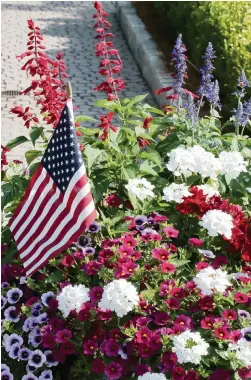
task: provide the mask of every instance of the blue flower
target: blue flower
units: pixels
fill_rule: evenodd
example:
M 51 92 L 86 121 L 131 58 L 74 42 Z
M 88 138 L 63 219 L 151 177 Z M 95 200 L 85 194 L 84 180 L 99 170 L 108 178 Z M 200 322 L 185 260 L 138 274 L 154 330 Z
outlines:
M 29 374 L 23 376 L 21 380 L 39 380 L 38 377 L 31 373 L 27 373 Z
M 241 102 L 239 102 L 237 108 L 238 109 L 233 109 L 234 124 L 237 128 L 238 125 L 241 125 L 243 116 L 243 106 Z
M 86 247 L 85 249 L 84 247 L 84 252 L 86 255 L 95 254 L 95 249 L 92 247 Z
M 23 327 L 23 331 L 28 332 L 33 329 L 33 328 L 37 326 L 38 323 L 36 317 L 28 317 L 24 322 Z
M 2 309 L 6 306 L 7 300 L 4 296 L 1 296 L 1 309 Z
M 247 78 L 244 70 L 243 69 L 237 81 L 237 85 L 238 87 L 237 91 L 232 94 L 235 95 L 236 95 L 241 98 L 244 97 L 245 93 L 245 88 L 246 88 L 250 87 L 250 83 Z
M 12 380 L 14 379 L 13 375 L 8 371 L 10 370 L 5 370 L 1 372 L 1 379 L 4 380 Z
M 46 370 L 44 371 L 43 371 L 39 377 L 39 380 L 53 380 L 53 375 L 51 370 Z
M 1 284 L 1 288 L 3 288 L 4 289 L 9 287 L 11 285 L 7 282 L 2 282 Z
M 184 79 L 187 75 L 186 55 L 184 53 L 186 52 L 186 48 L 184 45 L 182 41 L 182 35 L 180 34 L 177 39 L 174 48 L 172 52 L 173 58 L 172 57 L 172 61 L 176 62 L 174 64 L 175 69 L 174 76 L 174 82 L 173 87 L 176 93 L 176 94 L 180 95 L 183 91 L 182 87 L 184 82 Z
M 33 317 L 38 317 L 40 314 L 40 312 L 43 308 L 42 304 L 38 302 L 36 303 L 32 306 L 32 313 Z
M 18 343 L 13 344 L 10 348 L 9 353 L 8 353 L 10 358 L 15 359 L 19 356 L 18 355 L 20 348 L 20 344 Z
M 30 336 L 29 337 L 29 342 L 28 340 L 29 344 L 30 344 L 34 347 L 36 348 L 37 347 L 40 345 L 41 341 L 42 340 L 40 335 L 32 335 Z
M 96 233 L 100 231 L 101 227 L 98 223 L 94 221 L 94 222 L 90 224 L 88 228 L 87 227 L 86 231 L 92 233 Z
M 136 228 L 139 227 L 144 226 L 148 221 L 147 217 L 144 215 L 138 215 L 134 218 L 134 222 L 136 226 Z
M 50 368 L 50 367 L 55 366 L 59 365 L 58 364 L 58 362 L 54 360 L 52 353 L 52 351 L 50 350 L 46 350 L 44 353 L 46 357 L 46 361 L 45 365 Z
M 219 95 L 219 84 L 217 80 L 216 79 L 214 83 L 213 81 L 210 87 L 210 91 L 209 89 L 207 96 L 209 103 L 213 106 L 211 107 L 215 108 L 221 109 L 221 107 Z
M 251 342 L 251 327 L 246 327 L 242 329 L 241 328 L 241 332 L 244 338 L 249 342 Z
M 29 373 L 31 373 L 35 371 L 36 369 L 36 367 L 32 366 L 31 367 L 28 363 L 26 366 L 26 371 Z
M 1 364 L 1 372 L 6 370 L 9 371 L 10 371 L 10 368 L 5 364 Z
M 185 99 L 184 105 L 183 105 L 187 112 L 187 115 L 190 120 L 192 124 L 192 127 L 198 121 L 196 108 L 195 105 L 192 95 L 189 92 L 186 96 L 186 101 Z
M 7 308 L 4 312 L 5 319 L 8 321 L 14 322 L 18 322 L 20 318 L 19 317 L 18 312 L 15 306 L 11 306 Z
M 90 246 L 91 245 L 91 241 L 92 241 L 91 237 L 84 235 L 83 235 L 79 237 L 76 243 L 75 243 L 78 248 L 82 249 Z
M 23 294 L 22 290 L 21 290 L 17 288 L 14 288 L 10 289 L 7 293 L 7 299 L 10 304 L 14 304 L 18 302 L 22 296 Z
M 201 84 L 198 93 L 207 97 L 210 92 L 211 85 L 213 77 L 212 73 L 214 69 L 212 62 L 216 57 L 215 52 L 211 43 L 210 41 L 203 57 L 204 59 L 204 65 L 200 68 L 201 78 Z
M 244 102 L 243 105 L 243 111 L 240 125 L 244 127 L 245 127 L 245 126 L 251 117 L 251 97 L 249 100 Z
M 38 368 L 42 366 L 45 362 L 46 361 L 46 357 L 43 352 L 39 350 L 36 350 L 30 353 L 30 357 L 28 363 L 31 366 Z
M 23 343 L 23 338 L 20 336 L 14 333 L 10 335 L 5 334 L 3 338 L 3 344 L 5 348 L 6 351 L 9 352 L 11 347 L 15 344 L 19 344 L 20 347 Z
M 37 318 L 37 322 L 40 324 L 46 323 L 48 320 L 48 318 L 47 313 L 44 313 L 40 314 Z
M 49 306 L 48 304 L 54 297 L 55 299 L 55 295 L 52 291 L 48 291 L 50 292 L 44 293 L 41 297 L 42 303 L 46 306 L 48 307 Z
M 30 350 L 27 348 L 21 348 L 18 353 L 18 358 L 22 361 L 28 361 L 30 356 Z

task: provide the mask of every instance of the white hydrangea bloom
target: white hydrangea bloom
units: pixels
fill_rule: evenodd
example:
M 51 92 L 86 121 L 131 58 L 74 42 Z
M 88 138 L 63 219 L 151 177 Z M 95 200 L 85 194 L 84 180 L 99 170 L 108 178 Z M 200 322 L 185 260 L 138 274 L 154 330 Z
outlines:
M 84 285 L 80 284 L 81 285 L 74 285 L 76 286 L 69 285 L 65 286 L 62 291 L 57 297 L 58 303 L 59 301 L 58 308 L 63 314 L 65 318 L 67 317 L 72 310 L 77 310 L 75 311 L 79 312 L 82 305 L 84 303 L 90 300 L 89 293 L 90 289 L 88 288 Z
M 197 286 L 201 291 L 203 295 L 210 295 L 212 294 L 214 290 L 220 293 L 224 293 L 228 286 L 232 285 L 229 281 L 229 276 L 227 272 L 223 271 L 219 268 L 220 269 L 215 269 L 210 266 L 208 267 L 203 269 L 199 271 L 193 279 L 193 280 Z
M 185 175 L 183 176 L 188 177 L 194 174 L 200 174 L 203 178 L 207 177 L 216 178 L 218 173 L 221 169 L 219 159 L 215 158 L 215 157 L 211 152 L 207 152 L 202 146 L 196 145 L 196 146 L 187 148 L 181 147 L 176 148 L 168 154 L 170 158 L 169 162 L 166 166 L 169 170 L 173 172 L 176 176 Z
M 138 377 L 138 380 L 166 380 L 166 378 L 164 374 L 152 373 L 148 372 L 143 375 Z
M 172 350 L 177 356 L 179 364 L 186 363 L 190 363 L 199 364 L 202 356 L 207 355 L 208 353 L 209 344 L 205 340 L 201 338 L 200 332 L 191 332 L 190 330 L 186 330 L 178 335 L 172 336 L 173 345 Z
M 232 228 L 234 227 L 233 223 L 233 219 L 231 215 L 220 210 L 208 210 L 203 216 L 199 224 L 208 231 L 209 236 L 215 237 L 214 236 L 222 235 L 226 237 L 227 239 L 231 239 L 232 233 Z
M 204 195 L 207 196 L 207 200 L 208 200 L 215 195 L 220 195 L 220 194 L 216 189 L 211 186 L 207 184 L 205 184 L 203 185 L 196 186 L 199 187 L 197 188 L 202 190 Z
M 183 198 L 184 197 L 191 195 L 193 194 L 189 192 L 189 186 L 187 186 L 184 184 L 180 184 L 172 183 L 171 185 L 164 188 L 163 191 L 164 195 L 163 198 L 166 202 L 170 202 L 173 201 L 178 203 L 182 203 L 184 201 Z
M 133 179 L 129 179 L 127 186 L 126 184 L 125 186 L 127 190 L 131 192 L 138 198 L 142 201 L 143 201 L 148 198 L 151 198 L 155 196 L 152 190 L 153 190 L 155 186 L 153 185 L 148 181 L 144 178 L 135 178 Z
M 245 367 L 247 367 L 251 366 L 251 342 L 246 340 L 245 338 L 240 338 L 237 343 L 230 343 L 228 348 L 228 352 L 234 351 L 236 352 L 236 356 L 239 360 L 243 362 Z
M 219 160 L 221 165 L 221 174 L 225 174 L 228 178 L 229 180 L 237 178 L 241 172 L 247 172 L 247 163 L 245 162 L 243 157 L 240 152 L 234 151 L 230 152 L 222 151 L 219 156 Z
M 124 279 L 119 279 L 111 282 L 104 286 L 104 290 L 101 301 L 99 302 L 98 307 L 104 310 L 109 309 L 115 312 L 118 317 L 122 317 L 132 310 L 139 302 L 139 297 L 136 288 L 129 282 Z

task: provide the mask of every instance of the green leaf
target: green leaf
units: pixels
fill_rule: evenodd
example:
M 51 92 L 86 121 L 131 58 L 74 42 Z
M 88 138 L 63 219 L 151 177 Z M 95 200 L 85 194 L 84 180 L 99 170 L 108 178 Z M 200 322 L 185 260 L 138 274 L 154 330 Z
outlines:
M 137 177 L 139 170 L 138 165 L 136 163 L 133 163 L 126 165 L 122 167 L 122 174 L 123 178 L 128 179 L 132 179 L 136 177 Z
M 78 132 L 79 131 L 83 134 L 87 136 L 91 136 L 95 134 L 100 132 L 100 130 L 96 128 L 90 128 L 92 127 L 87 128 L 83 128 L 82 126 L 82 128 L 78 128 Z
M 30 137 L 33 145 L 35 146 L 35 142 L 42 134 L 44 130 L 44 128 L 42 127 L 33 127 L 35 128 L 31 128 Z
M 35 172 L 40 164 L 40 162 L 37 162 L 33 164 L 29 167 L 29 176 L 32 177 Z
M 108 189 L 110 184 L 110 180 L 106 177 L 103 177 L 101 176 L 96 179 L 93 179 L 92 182 L 93 183 L 92 192 L 95 202 L 96 203 L 102 199 L 104 194 L 107 190 Z
M 127 105 L 126 108 L 127 109 L 131 108 L 133 105 L 138 103 L 145 99 L 148 95 L 149 94 L 144 94 L 146 95 L 139 95 L 135 97 L 132 98 Z
M 142 158 L 146 158 L 153 162 L 161 168 L 162 166 L 161 167 L 162 162 L 160 154 L 157 151 L 153 150 L 149 150 L 151 149 L 144 151 L 139 155 L 141 159 Z
M 86 121 L 97 121 L 97 120 L 89 116 L 81 115 L 76 116 L 74 117 L 75 121 L 76 122 L 78 123 Z
M 56 270 L 50 275 L 50 276 L 45 279 L 45 283 L 55 283 L 63 279 L 64 279 L 64 273 L 60 272 L 62 271 Z
M 30 141 L 24 136 L 20 136 L 10 141 L 6 146 L 7 148 L 11 149 L 15 147 L 28 141 Z
M 12 247 L 6 254 L 3 258 L 2 260 L 2 264 L 8 264 L 12 262 L 13 260 L 14 255 L 17 253 L 17 249 L 16 247 Z
M 42 156 L 43 152 L 41 151 L 34 150 L 30 150 L 25 153 L 25 157 L 28 164 L 28 165 L 35 159 L 41 156 Z
M 173 133 L 157 144 L 156 149 L 157 151 L 161 153 L 165 153 L 169 152 L 174 149 L 178 147 L 181 143 L 179 140 L 177 133 Z
M 85 148 L 84 152 L 87 158 L 87 164 L 89 169 L 91 169 L 91 168 L 97 159 L 98 157 L 102 152 L 102 150 L 95 148 L 94 148 L 89 145 L 88 144 Z
M 158 175 L 158 172 L 154 169 L 156 169 L 156 165 L 150 161 L 149 160 L 145 160 L 140 166 L 140 171 L 144 173 L 156 176 Z
M 144 104 L 143 107 L 143 109 L 148 111 L 149 112 L 161 115 L 162 116 L 166 116 L 166 114 L 162 111 L 156 108 L 152 107 L 149 105 L 148 104 Z

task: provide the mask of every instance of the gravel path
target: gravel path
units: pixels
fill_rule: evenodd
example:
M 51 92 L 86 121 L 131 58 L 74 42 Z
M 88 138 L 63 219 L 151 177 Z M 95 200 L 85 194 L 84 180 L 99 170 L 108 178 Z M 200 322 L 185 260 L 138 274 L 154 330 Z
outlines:
M 63 52 L 68 69 L 76 103 L 79 109 L 76 113 L 97 117 L 102 111 L 91 105 L 103 95 L 92 90 L 101 80 L 97 73 L 98 67 L 98 61 L 95 55 L 95 45 L 93 25 L 93 2 L 66 1 L 14 2 L 1 2 L 2 12 L 2 91 L 21 91 L 30 84 L 30 80 L 26 78 L 25 72 L 20 70 L 21 64 L 15 57 L 25 51 L 28 30 L 26 21 L 31 18 L 41 29 L 47 48 L 47 53 L 54 58 L 58 51 Z M 105 9 L 110 13 L 109 20 L 112 24 L 112 31 L 115 35 L 114 42 L 116 47 L 119 51 L 124 65 L 121 75 L 127 84 L 127 88 L 123 93 L 127 98 L 140 94 L 151 93 L 142 75 L 139 68 L 131 53 L 123 35 L 116 17 L 115 2 L 104 2 Z M 30 96 L 20 96 L 8 97 L 2 94 L 2 144 L 4 145 L 10 140 L 20 135 L 27 135 L 27 130 L 23 128 L 22 121 L 9 113 L 9 109 L 15 105 L 30 106 L 35 110 L 34 101 Z M 8 157 L 23 159 L 23 154 L 29 145 L 17 147 L 10 153 Z M 149 104 L 155 104 L 151 94 L 148 98 Z

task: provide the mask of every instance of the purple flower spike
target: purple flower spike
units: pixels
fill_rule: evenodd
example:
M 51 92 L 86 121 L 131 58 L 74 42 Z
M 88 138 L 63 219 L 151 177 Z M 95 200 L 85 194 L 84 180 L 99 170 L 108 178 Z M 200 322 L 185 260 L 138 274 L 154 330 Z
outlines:
M 188 118 L 191 120 L 192 126 L 194 126 L 198 120 L 197 116 L 197 112 L 193 98 L 191 94 L 189 92 L 186 96 L 186 99 L 184 103 L 184 108 L 186 109 Z
M 49 306 L 48 304 L 54 297 L 55 299 L 55 295 L 52 291 L 48 291 L 50 292 L 44 293 L 41 297 L 42 303 L 46 306 L 48 307 Z
M 92 233 L 96 233 L 100 231 L 101 227 L 97 222 L 93 222 L 93 224 L 92 222 L 86 230 L 88 232 Z
M 18 358 L 22 361 L 28 361 L 30 356 L 30 350 L 27 348 L 21 348 L 18 353 Z
M 39 380 L 53 380 L 53 375 L 51 370 L 46 370 L 44 371 L 43 371 L 39 377 Z
M 243 112 L 240 124 L 243 127 L 245 127 L 248 121 L 251 117 L 251 97 L 249 100 L 244 102 L 243 105 Z
M 180 34 L 177 39 L 173 50 L 172 53 L 173 58 L 171 59 L 176 63 L 174 64 L 175 70 L 174 76 L 175 80 L 173 86 L 174 89 L 176 94 L 180 95 L 183 91 L 182 87 L 184 82 L 184 79 L 187 75 L 186 54 L 185 56 L 186 48 L 182 41 L 182 35 Z
M 14 378 L 12 374 L 7 370 L 5 370 L 1 372 L 1 379 L 4 380 L 14 380 Z
M 208 93 L 210 93 L 210 90 L 213 77 L 212 73 L 214 69 L 213 63 L 212 62 L 216 57 L 215 52 L 211 43 L 210 41 L 209 43 L 204 56 L 203 55 L 204 61 L 204 65 L 200 68 L 201 78 L 201 85 L 198 91 L 199 95 L 208 97 Z
M 46 356 L 44 355 L 42 351 L 38 350 L 36 350 L 30 353 L 30 357 L 28 363 L 29 365 L 34 367 L 39 368 L 44 364 L 46 360 Z
M 4 312 L 5 319 L 8 321 L 14 322 L 18 322 L 20 318 L 19 317 L 18 312 L 15 306 L 11 306 L 7 308 Z
M 18 343 L 13 344 L 10 348 L 9 353 L 9 357 L 13 359 L 15 359 L 19 356 L 18 355 L 20 348 L 20 344 Z
M 6 306 L 7 300 L 4 296 L 1 296 L 1 309 L 2 309 Z
M 217 108 L 220 110 L 221 110 L 221 106 L 220 102 L 219 93 L 220 89 L 219 88 L 219 84 L 217 80 L 214 81 L 216 82 L 212 82 L 210 89 L 207 96 L 209 102 L 213 108 Z
M 14 288 L 10 289 L 7 293 L 7 299 L 10 304 L 14 304 L 18 302 L 21 297 L 22 297 L 23 293 L 20 289 L 16 288 Z

